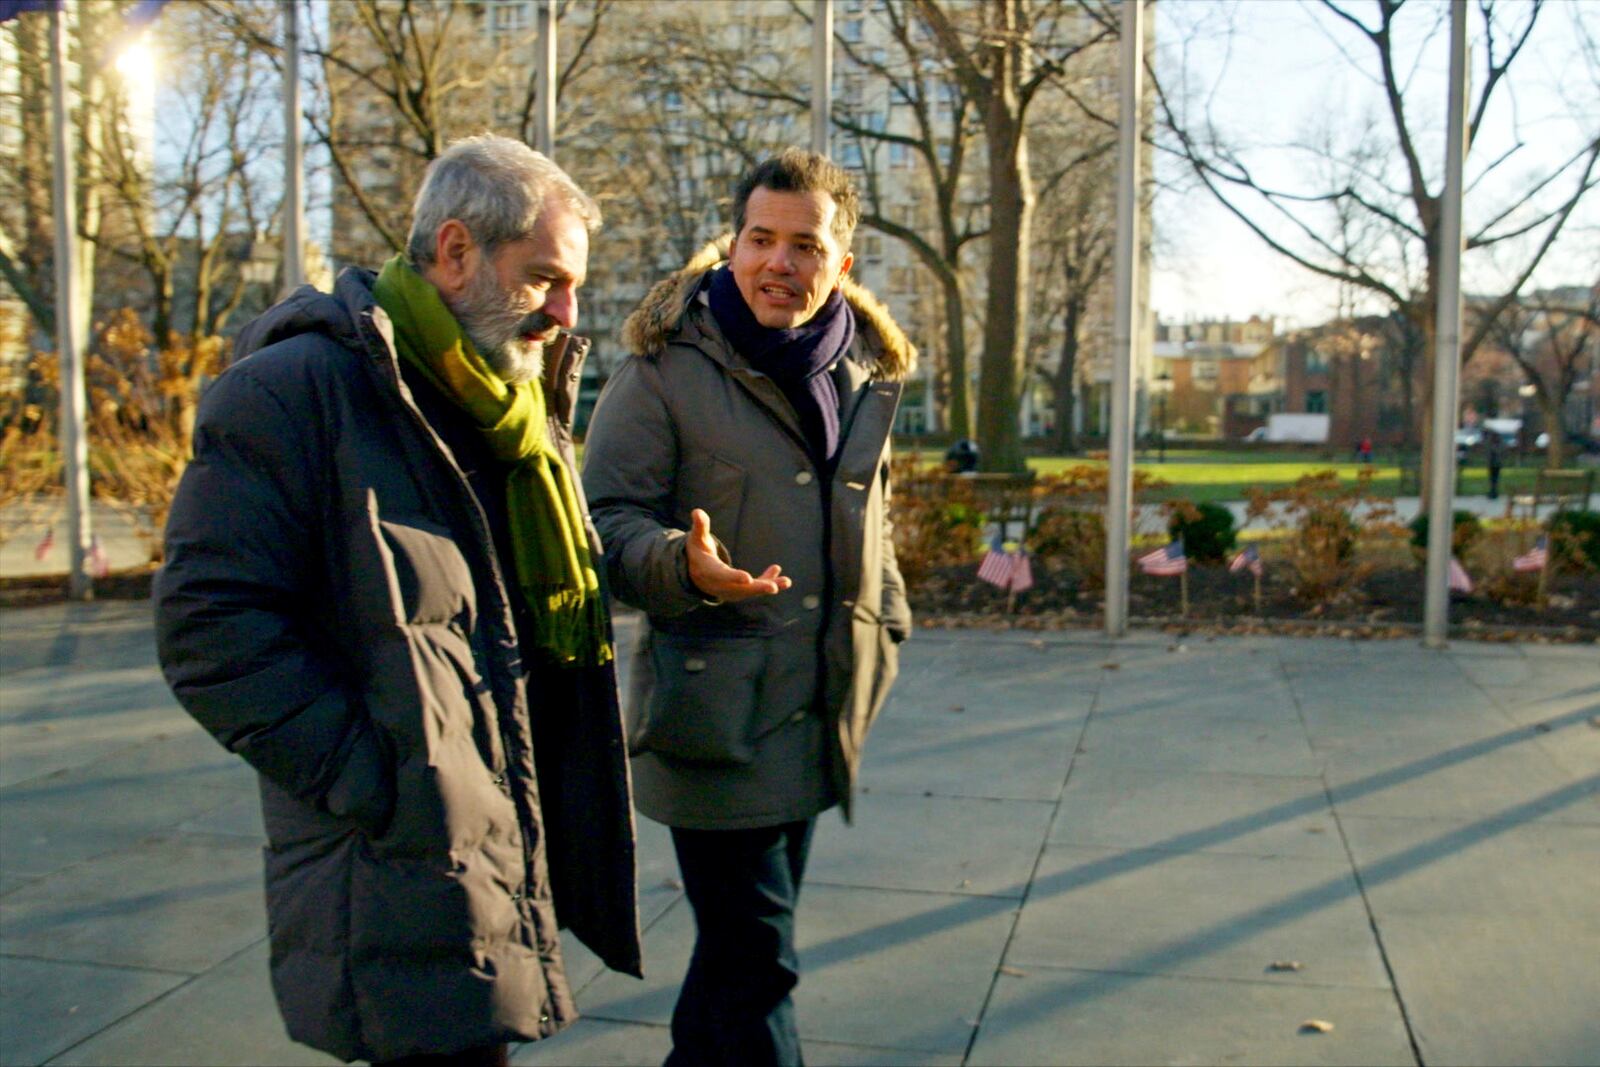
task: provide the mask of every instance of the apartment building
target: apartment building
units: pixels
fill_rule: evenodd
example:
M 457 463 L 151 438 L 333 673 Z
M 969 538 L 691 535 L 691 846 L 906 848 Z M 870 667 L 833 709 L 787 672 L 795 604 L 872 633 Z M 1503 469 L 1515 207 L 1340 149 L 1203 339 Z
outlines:
M 606 8 L 597 27 L 592 5 L 569 4 L 558 29 L 559 64 L 569 77 L 558 110 L 554 157 L 600 200 L 607 223 L 593 244 L 581 329 L 596 341 L 584 392 L 591 396 L 623 355 L 618 339 L 622 322 L 654 282 L 683 263 L 698 247 L 730 229 L 732 186 L 750 161 L 786 144 L 809 144 L 811 29 L 803 6 L 780 0 L 709 4 L 638 0 Z M 915 147 L 895 137 L 921 137 L 904 78 L 914 74 L 934 129 L 952 130 L 959 94 L 940 79 L 941 64 L 932 38 L 913 26 L 909 46 L 898 38 L 875 0 L 837 0 L 833 90 L 839 124 L 832 131 L 831 156 L 858 176 L 868 212 L 936 241 L 936 190 Z M 529 138 L 537 11 L 534 0 L 482 0 L 430 8 L 449 68 L 475 71 L 472 87 L 438 94 L 433 113 L 438 142 L 483 130 Z M 374 264 L 391 254 L 391 245 L 370 219 L 383 212 L 391 234 L 405 232 L 408 201 L 428 157 L 413 121 L 390 101 L 351 77 L 337 86 L 336 137 L 361 150 L 348 152 L 352 177 L 364 194 L 366 208 L 337 183 L 332 197 L 334 262 Z M 854 276 L 885 302 L 922 352 L 921 370 L 902 401 L 901 432 L 939 431 L 946 358 L 944 301 L 938 279 L 906 241 L 864 224 L 856 234 Z M 1078 370 L 1085 400 L 1077 405 L 1080 425 L 1103 427 L 1109 419 L 1112 286 L 1109 271 L 1086 311 Z M 981 241 L 974 241 L 960 255 L 971 393 L 976 394 L 986 262 Z M 985 200 L 984 150 L 970 111 L 957 210 L 981 229 Z M 329 8 L 329 34 L 351 66 L 380 62 L 379 49 L 350 4 Z M 1048 390 L 1031 374 L 1019 415 L 1025 432 L 1044 432 L 1052 422 Z M 1032 332 L 1038 370 L 1048 371 L 1061 347 L 1060 322 L 1045 320 Z M 1102 71 L 1088 79 L 1089 90 L 1114 102 L 1115 80 Z M 940 134 L 931 148 L 943 165 L 956 154 L 953 138 Z M 1103 203 L 1108 228 L 1114 225 L 1114 186 Z M 1109 45 L 1102 64 L 1115 62 L 1115 46 Z M 1148 282 L 1137 298 L 1148 309 Z M 1035 157 L 1035 173 L 1051 162 Z

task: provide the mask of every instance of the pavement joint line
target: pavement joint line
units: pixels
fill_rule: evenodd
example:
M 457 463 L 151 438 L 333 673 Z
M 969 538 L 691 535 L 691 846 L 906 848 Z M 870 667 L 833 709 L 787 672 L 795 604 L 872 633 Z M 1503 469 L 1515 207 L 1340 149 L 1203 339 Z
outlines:
M 900 789 L 872 788 L 858 791 L 863 796 L 880 796 L 916 799 L 941 799 L 981 801 L 1011 804 L 1030 804 L 1040 806 L 1054 806 L 1055 800 L 1036 797 L 1010 797 L 968 793 L 929 791 L 909 791 Z
M 1422 1067 L 1424 1060 L 1412 1016 L 1400 987 L 1393 961 L 1379 925 L 1366 884 L 1344 825 L 1341 813 L 1324 770 L 1320 777 L 1329 811 L 1347 861 L 1349 872 L 1357 889 L 1373 940 L 1389 983 L 1389 989 L 1399 1012 L 1415 1063 Z M 1284 670 L 1285 685 L 1308 742 L 1312 743 L 1312 731 L 1306 718 L 1301 699 L 1289 671 Z
M 142 971 L 187 976 L 184 981 L 127 1011 L 92 1033 L 85 1035 L 71 1045 L 58 1052 L 45 1061 L 46 1065 L 60 1062 L 62 1058 L 137 1014 L 150 1008 L 254 949 L 268 939 L 264 935 L 199 972 L 171 971 L 151 968 L 121 967 L 117 969 Z M 103 965 L 111 968 L 117 965 Z
M 841 889 L 945 897 L 955 896 L 968 898 L 1020 902 L 1023 898 L 1025 890 L 1020 889 L 1015 892 L 981 892 L 958 889 L 931 889 L 911 887 L 891 886 L 822 880 L 808 880 L 805 885 Z
M 680 906 L 688 906 L 685 892 L 681 889 L 673 890 L 673 899 L 651 920 L 641 926 L 640 933 L 641 950 L 645 935 L 665 920 L 666 916 Z M 570 990 L 574 998 L 594 984 L 614 972 L 603 966 L 600 970 L 579 986 Z M 583 1013 L 584 1018 L 603 1018 Z
M 1029 900 L 1046 852 L 1050 846 L 1054 828 L 1060 816 L 1066 790 L 1082 748 L 1085 736 L 1099 706 L 1102 693 L 1107 685 L 1106 672 L 1100 671 L 1096 677 L 1093 695 L 1079 725 L 1077 736 L 1073 744 L 1050 817 L 1046 825 L 1020 899 L 1012 916 L 1010 926 L 982 1002 L 974 1017 L 970 1035 L 960 1057 L 963 1067 L 969 1063 L 996 992 L 1026 906 Z
M 7 959 L 101 969 L 113 971 L 152 974 L 190 979 L 205 973 L 178 969 L 73 958 L 69 959 L 29 953 L 17 953 L 0 947 L 0 959 Z

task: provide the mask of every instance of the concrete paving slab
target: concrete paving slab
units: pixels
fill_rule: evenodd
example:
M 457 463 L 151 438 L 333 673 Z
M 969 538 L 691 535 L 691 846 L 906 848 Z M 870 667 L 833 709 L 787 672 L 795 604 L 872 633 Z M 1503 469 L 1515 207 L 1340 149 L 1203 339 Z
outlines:
M 1127 973 L 1181 975 L 1300 985 L 1335 985 L 1385 989 L 1390 987 L 1364 902 L 1347 863 L 1336 861 L 1194 853 L 1107 850 L 1051 846 L 1046 852 L 1007 954 L 1007 964 L 1024 969 L 1040 965 Z M 1275 972 L 1270 965 L 1280 961 L 1299 961 L 1303 970 Z
M 1600 924 L 1553 914 L 1485 917 L 1450 914 L 1407 914 L 1402 921 L 1379 920 L 1379 928 L 1424 1064 L 1499 1065 L 1565 1065 L 1589 1067 L 1600 1061 L 1600 967 L 1596 966 L 1595 946 L 1600 944 Z
M 1368 989 L 1296 987 L 1282 984 L 1039 969 L 1022 976 L 1001 975 L 967 1063 L 973 1067 L 1029 1065 L 1116 1065 L 1191 1064 L 1287 1065 L 1414 1064 L 1402 1017 L 1388 992 Z M 1335 1024 L 1331 1033 L 1300 1033 L 1302 1022 L 1318 1018 Z
M 860 770 L 860 785 L 866 794 L 889 793 L 1053 802 L 1059 795 L 1084 721 L 1082 717 L 1046 716 L 1024 725 L 994 723 L 949 712 L 949 722 L 926 720 L 912 725 L 892 718 L 875 725 Z
M 195 974 L 213 966 L 265 936 L 260 848 L 254 841 L 231 836 L 184 834 L 148 838 L 22 888 L 0 899 L 0 940 L 6 953 L 46 959 L 135 967 Z
M 802 1036 L 832 1042 L 955 1056 L 966 1049 L 1015 918 L 1016 902 L 1002 899 L 825 887 L 807 887 L 796 920 L 803 976 L 796 998 Z
M 22 958 L 10 955 L 9 944 L 0 957 L 0 1062 L 8 1065 L 41 1064 L 185 981 L 184 975 Z
M 101 601 L 84 603 L 59 603 L 24 609 L 9 609 L 0 614 L 0 676 L 28 668 L 49 667 L 67 674 L 153 665 L 154 647 L 152 607 L 148 601 Z
M 50 1061 L 53 1067 L 144 1067 L 155 1064 L 177 1067 L 247 1067 L 258 1064 L 304 1067 L 335 1064 L 341 1061 L 290 1040 L 275 1010 L 268 972 L 268 944 L 263 940 L 170 992 Z
M 1415 916 L 1459 915 L 1480 922 L 1497 922 L 1510 915 L 1543 916 L 1576 929 L 1594 929 L 1600 947 L 1600 911 L 1594 906 L 1600 869 L 1600 825 L 1567 825 L 1543 821 L 1518 822 L 1515 813 L 1481 820 L 1426 820 L 1341 816 L 1341 824 L 1375 915 L 1382 921 Z
M 1085 764 L 1076 766 L 1064 792 L 1058 816 L 1049 836 L 1051 844 L 1290 856 L 1337 860 L 1344 857 L 1321 780 L 1309 777 L 1164 772 L 1154 776 L 1146 769 Z
M 253 794 L 242 796 L 202 815 L 178 825 L 177 830 L 184 833 L 221 834 L 238 836 L 251 839 L 261 845 L 265 845 L 265 831 L 259 798 Z
M 39 875 L 51 873 L 217 809 L 256 789 L 254 771 L 197 728 L 187 728 L 81 767 L 76 767 L 0 790 L 0 848 L 7 870 L 14 874 Z
M 89 764 L 120 750 L 162 734 L 198 729 L 177 705 L 153 661 L 153 652 L 149 647 L 149 622 L 143 621 L 138 662 L 92 670 L 66 670 L 59 666 L 30 666 L 4 675 L 3 697 L 0 701 L 0 788 L 65 769 Z
M 1511 807 L 1524 810 L 1527 817 L 1557 822 L 1600 823 L 1600 779 L 1574 791 L 1575 776 L 1538 747 L 1534 733 L 1520 728 L 1481 742 L 1461 745 L 1419 758 L 1367 748 L 1354 752 L 1343 750 L 1326 752 L 1326 776 L 1337 808 L 1350 815 L 1391 815 L 1415 818 L 1464 818 L 1493 816 Z
M 1222 773 L 1246 773 L 1300 777 L 1315 776 L 1321 772 L 1323 759 L 1313 751 L 1303 728 L 1291 710 L 1272 718 L 1197 714 L 1184 709 L 1185 730 L 1174 729 L 1171 712 L 1164 716 L 1128 716 L 1104 718 L 1097 713 L 1086 730 L 1078 751 L 1080 764 L 1145 768 L 1151 771 L 1196 771 Z
M 826 815 L 819 823 L 806 878 L 807 884 L 825 883 L 864 887 L 1020 897 L 1026 889 L 1053 814 L 1053 804 L 981 799 L 870 794 L 859 798 L 853 825 Z

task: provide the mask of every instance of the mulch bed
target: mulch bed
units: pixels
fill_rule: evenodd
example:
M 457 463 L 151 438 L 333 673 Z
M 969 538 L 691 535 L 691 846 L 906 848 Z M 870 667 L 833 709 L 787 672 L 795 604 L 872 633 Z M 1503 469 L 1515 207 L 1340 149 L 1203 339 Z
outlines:
M 67 579 L 65 575 L 22 576 L 0 577 L 0 608 L 30 607 L 63 602 L 67 599 Z M 143 600 L 151 596 L 151 582 L 157 568 L 152 566 L 116 571 L 93 581 L 94 600 Z
M 1295 597 L 1286 573 L 1269 570 L 1262 580 L 1262 611 L 1256 614 L 1249 575 L 1230 573 L 1221 565 L 1192 564 L 1189 573 L 1189 612 L 1181 616 L 1179 578 L 1155 578 L 1133 570 L 1129 598 L 1131 622 L 1172 630 L 1223 633 L 1329 633 L 1353 637 L 1406 637 L 1419 632 L 1423 617 L 1422 570 L 1400 567 L 1376 570 L 1350 592 L 1328 603 L 1308 604 Z M 1035 588 L 1018 596 L 1008 615 L 1006 594 L 976 577 L 976 564 L 939 568 L 910 591 L 919 626 L 930 628 L 971 627 L 1059 630 L 1103 626 L 1103 595 L 1083 591 L 1074 575 L 1035 565 Z M 1506 604 L 1481 595 L 1452 595 L 1450 618 L 1455 635 L 1482 639 L 1600 643 L 1600 571 L 1561 572 L 1551 577 L 1549 602 L 1542 610 L 1530 604 Z M 64 576 L 0 578 L 0 607 L 26 607 L 65 601 L 66 583 Z M 148 599 L 154 566 L 114 572 L 93 583 L 96 600 Z
M 1357 637 L 1398 637 L 1419 634 L 1424 614 L 1423 572 L 1418 567 L 1379 568 L 1353 588 L 1329 602 L 1309 604 L 1294 595 L 1287 571 L 1270 568 L 1262 581 L 1262 605 L 1258 614 L 1253 601 L 1253 581 L 1247 573 L 1229 573 L 1224 565 L 1190 564 L 1188 614 L 1180 614 L 1180 579 L 1151 577 L 1132 569 L 1128 609 L 1131 622 L 1170 629 L 1226 633 L 1318 632 Z M 939 568 L 910 590 L 910 597 L 920 625 L 928 627 L 982 626 L 1037 630 L 1103 627 L 1103 594 L 1083 591 L 1075 575 L 1034 564 L 1034 588 L 1017 596 L 1010 615 L 1005 592 L 976 578 L 976 564 Z M 1450 622 L 1455 635 L 1493 640 L 1522 640 L 1600 643 L 1600 572 L 1592 570 L 1551 575 L 1547 606 L 1503 603 L 1481 594 L 1451 594 Z

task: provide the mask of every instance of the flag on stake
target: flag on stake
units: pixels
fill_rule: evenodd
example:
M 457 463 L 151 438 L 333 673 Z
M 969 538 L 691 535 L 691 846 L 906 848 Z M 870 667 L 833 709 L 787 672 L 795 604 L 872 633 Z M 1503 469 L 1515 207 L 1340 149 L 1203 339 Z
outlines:
M 86 559 L 86 567 L 89 574 L 92 578 L 105 578 L 109 573 L 109 559 L 99 540 L 97 535 L 92 535 L 90 547 Z
M 1518 572 L 1531 572 L 1542 571 L 1548 564 L 1548 541 L 1546 535 L 1541 535 L 1531 550 L 1515 557 L 1512 563 L 1513 571 Z
M 1013 567 L 1013 560 L 1011 554 L 1005 551 L 1000 535 L 996 534 L 980 564 L 977 573 L 979 578 L 1003 589 L 1009 588 Z
M 1259 578 L 1263 573 L 1263 567 L 1257 547 L 1252 544 L 1241 550 L 1229 564 L 1229 573 L 1236 573 L 1242 570 L 1247 570 L 1253 575 Z
M 1448 586 L 1450 590 L 1466 594 L 1472 593 L 1473 589 L 1472 580 L 1456 557 L 1452 556 L 1449 561 L 1448 574 Z
M 48 555 L 54 546 L 54 530 L 52 526 L 47 528 L 43 537 L 36 546 L 34 552 L 35 561 L 43 561 Z
M 1181 536 L 1162 548 L 1140 557 L 1137 561 L 1139 568 L 1146 574 L 1169 577 L 1186 573 L 1187 563 Z
M 1010 584 L 1010 592 L 1014 594 L 1024 592 L 1033 587 L 1033 580 L 1030 557 L 1027 552 L 1019 549 L 1015 555 Z

